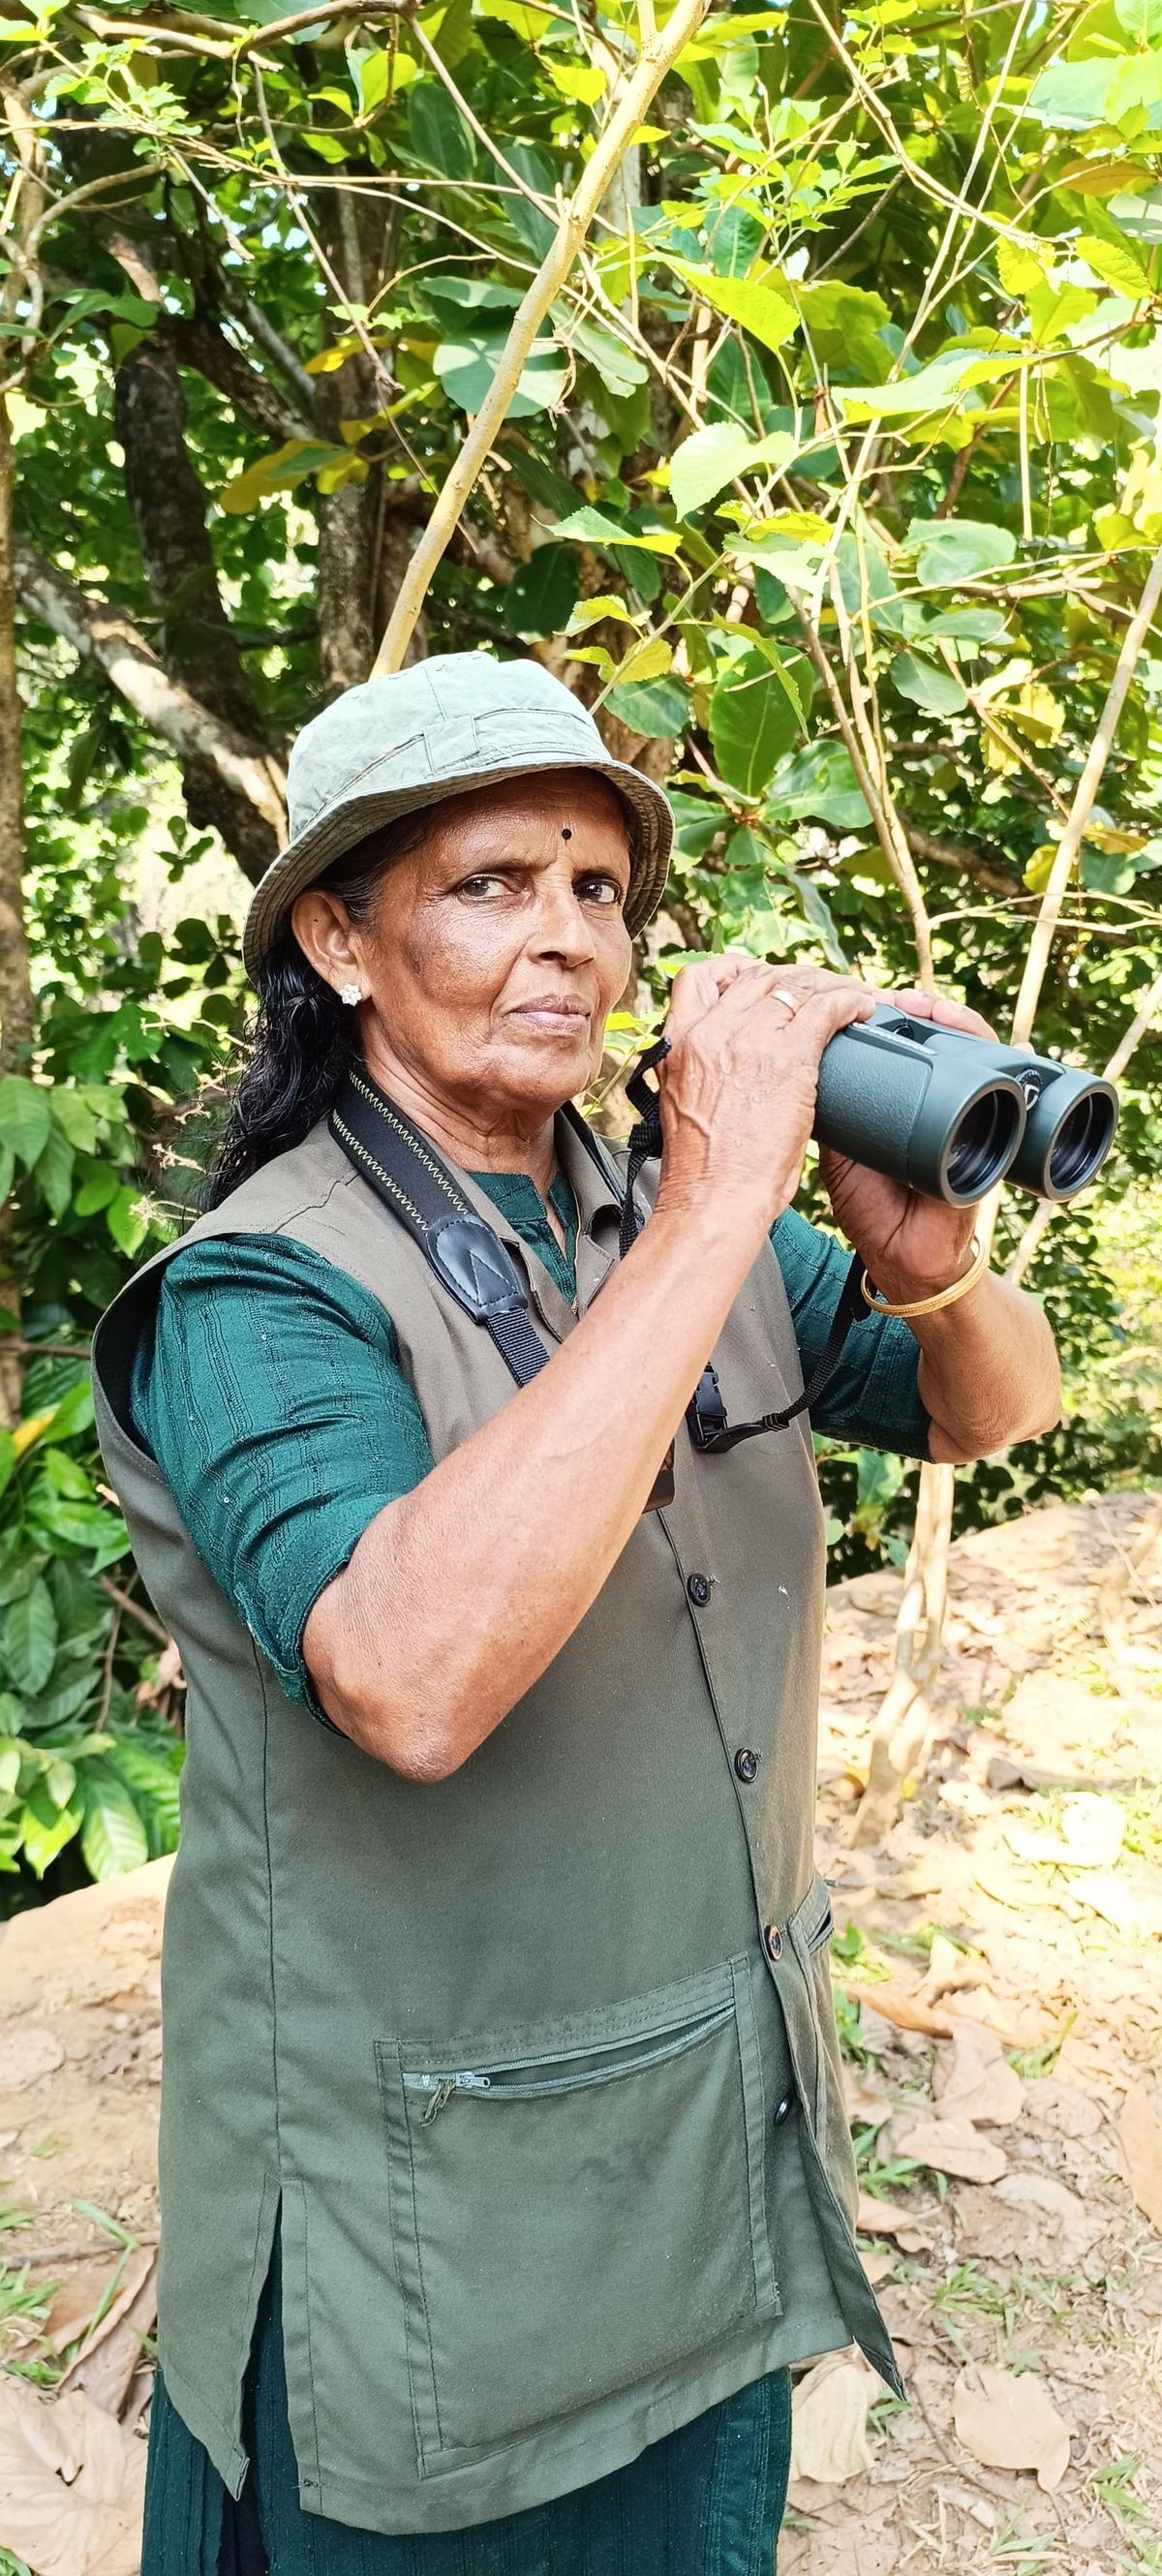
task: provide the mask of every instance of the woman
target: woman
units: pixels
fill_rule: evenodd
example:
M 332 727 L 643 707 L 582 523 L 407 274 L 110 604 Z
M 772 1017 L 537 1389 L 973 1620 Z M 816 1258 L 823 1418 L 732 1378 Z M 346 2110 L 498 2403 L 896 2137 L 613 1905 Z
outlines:
M 183 1830 L 165 1929 L 161 2362 L 147 2511 L 146 2576 L 502 2576 L 769 2576 L 788 2467 L 788 2365 L 856 2338 L 889 2380 L 895 2366 L 851 2239 L 852 2176 L 825 1962 L 831 1909 L 810 1858 L 823 1529 L 806 1418 L 721 1456 L 696 1456 L 682 1418 L 710 1351 L 732 1422 L 792 1404 L 821 1351 L 848 1257 L 793 1214 L 822 1047 L 873 1000 L 847 979 L 714 958 L 678 980 L 660 1088 L 664 1151 L 654 1211 L 619 1264 L 620 1174 L 567 1105 L 592 1081 L 638 930 L 661 894 L 671 825 L 659 791 L 607 758 L 592 720 L 536 665 L 450 655 L 351 692 L 308 726 L 291 759 L 292 839 L 253 898 L 245 945 L 262 1012 L 206 1211 L 183 1243 L 146 1266 L 101 1323 L 96 1368 L 103 1443 L 149 1589 L 180 1644 L 189 1688 Z M 968 1459 L 1056 1419 L 1056 1361 L 1038 1308 L 972 1268 L 971 1219 L 828 1158 L 832 1205 L 890 1307 L 855 1332 L 816 1426 L 915 1455 Z M 959 1027 L 972 1015 L 912 1000 Z

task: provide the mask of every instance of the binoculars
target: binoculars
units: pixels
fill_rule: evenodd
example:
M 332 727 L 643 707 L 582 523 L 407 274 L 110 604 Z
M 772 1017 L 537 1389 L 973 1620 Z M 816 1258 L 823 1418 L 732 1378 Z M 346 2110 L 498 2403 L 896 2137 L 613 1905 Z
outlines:
M 820 1062 L 814 1135 L 819 1142 L 921 1193 L 955 1206 L 976 1203 L 1004 1178 L 1048 1201 L 1069 1201 L 1094 1178 L 1110 1149 L 1118 1119 L 1118 1095 L 1111 1082 L 1017 1050 L 914 1018 L 888 1005 L 879 1005 L 869 1021 L 853 1024 L 829 1042 Z

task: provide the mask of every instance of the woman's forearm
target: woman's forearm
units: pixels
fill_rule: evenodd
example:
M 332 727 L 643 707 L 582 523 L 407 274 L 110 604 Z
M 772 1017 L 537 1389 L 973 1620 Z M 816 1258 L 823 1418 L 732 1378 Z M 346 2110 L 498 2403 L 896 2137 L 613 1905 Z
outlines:
M 383 1508 L 364 1533 L 346 1569 L 319 1598 L 306 1625 L 303 1651 L 322 1706 L 335 1724 L 373 1755 L 416 1780 L 439 1780 L 459 1767 L 537 1680 L 584 1616 L 627 1542 L 714 1342 L 764 1238 L 765 1214 L 749 1206 L 671 1211 L 660 1205 L 640 1239 L 546 1368 L 408 1495 Z
M 963 1464 L 1054 1428 L 1060 1417 L 1060 1375 L 1051 1329 L 1037 1301 L 1000 1277 L 986 1276 L 968 1296 L 912 1325 L 921 1349 L 919 1392 L 931 1418 L 930 1454 L 937 1463 Z

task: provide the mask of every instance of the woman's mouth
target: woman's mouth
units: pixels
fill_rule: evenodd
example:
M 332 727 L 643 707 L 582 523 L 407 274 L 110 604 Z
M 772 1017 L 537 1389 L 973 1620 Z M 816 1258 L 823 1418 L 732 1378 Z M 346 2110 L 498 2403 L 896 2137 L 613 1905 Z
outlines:
M 575 1037 L 587 1031 L 592 1015 L 591 1008 L 575 996 L 545 994 L 515 1008 L 511 1015 L 543 1034 Z

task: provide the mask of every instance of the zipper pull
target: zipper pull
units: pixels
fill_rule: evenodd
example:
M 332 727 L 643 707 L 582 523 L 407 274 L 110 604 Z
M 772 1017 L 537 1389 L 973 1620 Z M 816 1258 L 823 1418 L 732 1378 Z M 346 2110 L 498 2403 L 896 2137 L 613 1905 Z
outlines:
M 443 2078 L 424 2109 L 422 2117 L 422 2125 L 431 2125 L 438 2114 L 451 2098 L 456 2088 L 456 2078 Z

